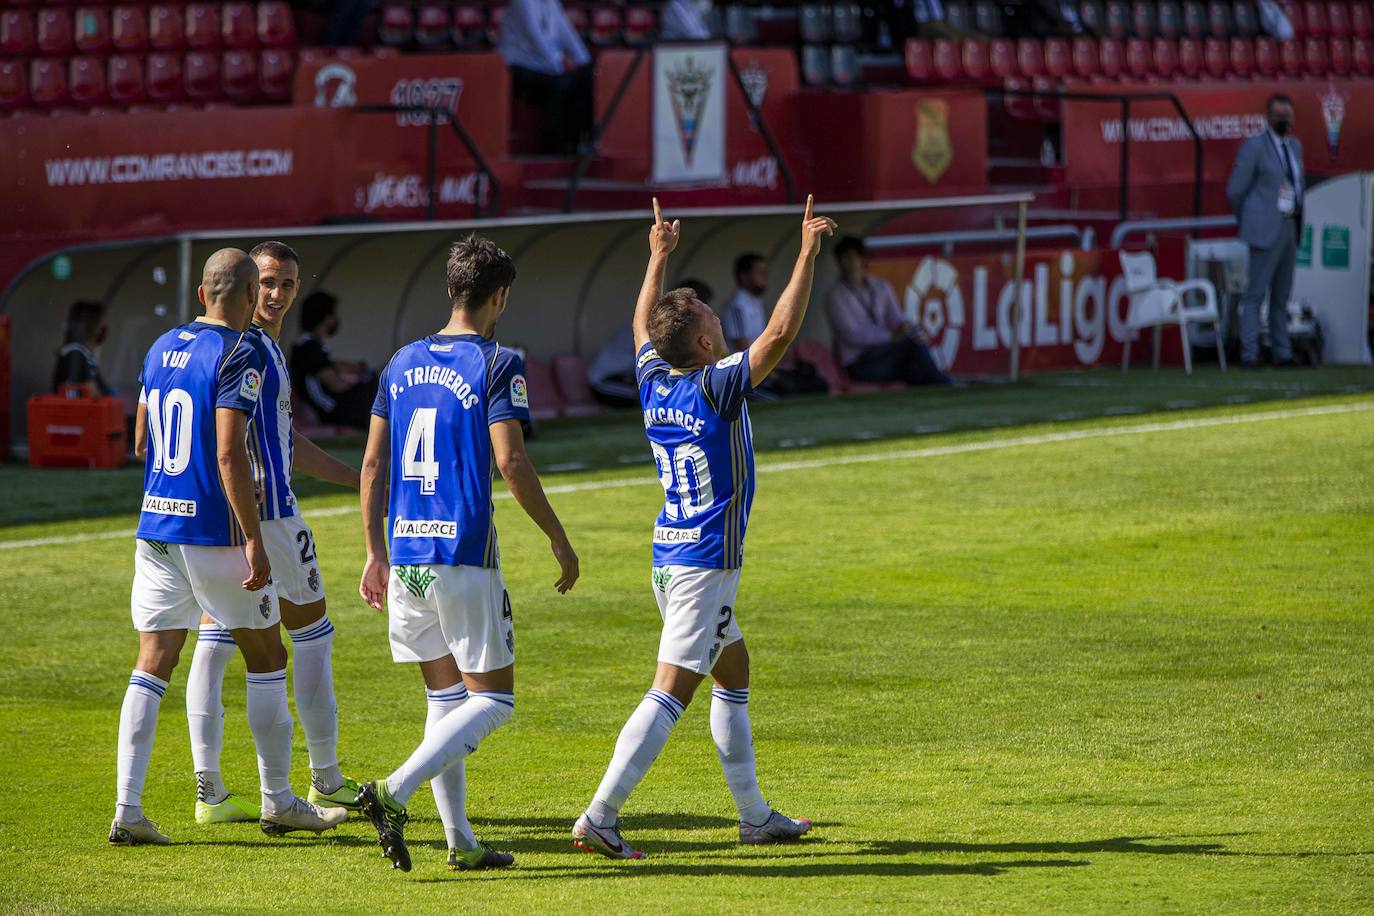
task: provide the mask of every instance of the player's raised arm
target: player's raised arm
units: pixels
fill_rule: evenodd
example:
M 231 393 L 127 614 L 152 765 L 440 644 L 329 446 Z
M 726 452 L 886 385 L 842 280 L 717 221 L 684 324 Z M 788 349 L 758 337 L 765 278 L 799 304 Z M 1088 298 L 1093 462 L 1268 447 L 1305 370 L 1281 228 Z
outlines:
M 536 471 L 526 453 L 521 425 L 518 420 L 510 419 L 490 424 L 489 431 L 495 462 L 515 500 L 549 539 L 551 549 L 560 566 L 560 576 L 554 586 L 561 594 L 572 588 L 580 574 L 579 561 L 556 514 L 547 499 Z
M 359 591 L 365 602 L 375 610 L 384 610 L 390 567 L 385 528 L 385 512 L 390 466 L 390 443 L 389 422 L 387 418 L 372 414 L 360 479 L 360 496 L 366 557 L 365 565 L 360 582 Z
M 634 345 L 636 353 L 649 341 L 648 326 L 649 311 L 662 294 L 665 279 L 668 255 L 676 248 L 679 240 L 680 220 L 675 220 L 670 224 L 664 223 L 657 198 L 653 198 L 654 222 L 649 231 L 650 256 L 645 276 L 637 302 L 633 322 Z
M 249 574 L 242 584 L 244 590 L 255 591 L 266 586 L 270 579 L 270 565 L 262 538 L 254 480 L 247 448 L 246 431 L 248 416 L 240 410 L 220 406 L 215 412 L 219 471 L 229 503 L 245 536 L 245 555 L 249 565 Z
M 749 349 L 749 363 L 751 384 L 756 387 L 762 383 L 774 369 L 800 330 L 810 299 L 814 270 L 814 261 L 820 250 L 822 235 L 832 235 L 838 225 L 832 219 L 813 216 L 813 196 L 808 195 L 802 226 L 801 248 L 789 281 L 774 307 L 768 324 Z
M 360 472 L 326 452 L 311 440 L 296 430 L 293 434 L 292 468 L 315 478 L 356 490 L 360 488 Z

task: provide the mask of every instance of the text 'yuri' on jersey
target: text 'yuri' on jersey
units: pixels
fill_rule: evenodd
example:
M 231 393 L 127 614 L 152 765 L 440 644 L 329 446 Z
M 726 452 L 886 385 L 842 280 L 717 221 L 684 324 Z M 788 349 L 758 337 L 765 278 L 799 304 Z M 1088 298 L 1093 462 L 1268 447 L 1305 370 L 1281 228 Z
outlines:
M 244 544 L 244 537 L 228 501 L 219 473 L 216 411 L 222 407 L 247 414 L 249 441 L 255 436 L 253 421 L 263 385 L 265 356 L 255 336 L 207 322 L 196 321 L 173 329 L 160 337 L 146 355 L 140 375 L 140 402 L 146 406 L 147 420 L 144 498 L 137 534 L 139 539 L 204 546 L 231 546 Z
M 289 371 L 285 357 L 278 343 L 265 329 L 254 324 L 249 331 L 264 354 L 265 363 L 254 433 L 249 438 L 249 451 L 254 479 L 261 494 L 259 517 L 264 521 L 290 517 L 297 513 L 296 500 L 291 487 L 291 475 L 294 447 L 292 396 Z
M 653 566 L 674 565 L 727 569 L 741 567 L 744 539 L 755 486 L 752 432 L 745 397 L 752 388 L 747 349 L 705 367 L 679 375 L 646 343 L 637 358 L 636 371 L 645 428 L 666 499 L 653 531 Z
M 388 420 L 391 454 L 389 520 L 391 564 L 499 567 L 499 551 L 494 523 L 491 485 L 492 451 L 488 426 L 507 420 L 528 421 L 528 395 L 522 360 L 516 353 L 478 335 L 450 335 L 434 334 L 401 348 L 382 372 L 372 414 Z

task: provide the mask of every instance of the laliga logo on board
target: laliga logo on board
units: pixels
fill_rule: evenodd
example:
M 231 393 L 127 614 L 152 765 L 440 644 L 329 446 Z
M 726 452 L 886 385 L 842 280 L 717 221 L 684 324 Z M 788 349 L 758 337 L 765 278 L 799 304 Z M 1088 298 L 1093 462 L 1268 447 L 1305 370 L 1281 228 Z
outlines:
M 923 329 L 931 344 L 932 352 L 943 369 L 951 367 L 957 354 L 965 319 L 964 299 L 957 283 L 958 274 L 953 265 L 943 259 L 925 258 L 920 262 L 905 292 L 905 303 L 908 320 Z
M 340 63 L 330 63 L 319 70 L 315 77 L 316 94 L 314 103 L 315 107 L 352 107 L 357 105 L 356 90 L 356 73 L 351 67 Z

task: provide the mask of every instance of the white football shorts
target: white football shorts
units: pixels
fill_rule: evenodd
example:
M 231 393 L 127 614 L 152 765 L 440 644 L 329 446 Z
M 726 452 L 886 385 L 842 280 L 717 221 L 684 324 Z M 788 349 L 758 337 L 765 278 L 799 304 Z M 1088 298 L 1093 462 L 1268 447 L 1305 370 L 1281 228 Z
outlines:
M 280 619 L 277 595 L 272 584 L 253 592 L 243 590 L 241 583 L 249 576 L 249 567 L 242 547 L 211 547 L 139 540 L 136 546 L 131 606 L 134 629 L 143 632 L 197 628 L 202 610 L 224 629 L 263 629 L 276 626 Z
M 652 574 L 653 590 L 664 622 L 657 660 L 705 675 L 709 674 L 724 648 L 742 638 L 734 611 L 741 573 L 740 569 L 715 569 L 670 565 L 653 568 Z
M 324 598 L 325 594 L 313 533 L 302 517 L 298 515 L 264 521 L 261 525 L 263 540 L 271 566 L 273 581 L 279 598 L 299 606 L 312 604 Z
M 394 662 L 427 662 L 451 653 L 463 673 L 483 673 L 510 666 L 514 660 L 513 618 L 508 594 L 500 570 L 473 566 L 391 566 L 388 590 L 389 635 Z

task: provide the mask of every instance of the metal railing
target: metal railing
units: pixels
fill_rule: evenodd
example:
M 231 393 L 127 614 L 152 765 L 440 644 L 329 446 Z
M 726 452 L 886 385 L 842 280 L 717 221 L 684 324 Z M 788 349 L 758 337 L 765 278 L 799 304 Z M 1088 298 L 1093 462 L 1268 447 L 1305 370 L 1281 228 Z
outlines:
M 1194 150 L 1193 217 L 1200 217 L 1202 207 L 1203 147 L 1200 135 L 1177 96 L 1171 92 L 1107 93 L 1066 91 L 1062 89 L 1048 90 L 990 88 L 984 91 L 987 96 L 1001 97 L 1009 96 L 1061 101 L 1077 101 L 1101 103 L 1114 102 L 1120 106 L 1121 142 L 1119 169 L 1119 195 L 1118 199 L 1119 219 L 1124 220 L 1129 218 L 1130 188 L 1130 111 L 1132 102 L 1169 101 L 1190 134 Z
M 1232 214 L 1202 217 L 1150 219 L 1146 220 L 1130 220 L 1119 223 L 1114 229 L 1110 238 L 1110 248 L 1117 249 L 1128 236 L 1141 232 L 1178 230 L 1183 229 L 1193 230 L 1222 229 L 1237 226 L 1237 220 Z
M 477 172 L 490 195 L 492 213 L 501 213 L 501 185 L 478 146 L 466 129 L 457 113 L 441 107 L 418 105 L 390 105 L 372 104 L 356 106 L 353 110 L 365 114 L 427 114 L 426 126 L 427 140 L 426 167 L 426 220 L 432 221 L 436 218 L 437 196 L 436 190 L 438 127 L 441 122 L 449 125 L 477 166 Z M 474 216 L 479 218 L 487 214 L 482 202 L 481 186 L 474 188 L 473 197 Z
M 940 247 L 948 257 L 957 245 L 1016 241 L 1017 233 L 1014 229 L 1005 227 L 992 229 L 876 236 L 866 239 L 866 247 L 875 250 L 899 249 L 913 247 Z M 1094 233 L 1092 228 L 1064 224 L 1026 227 L 1025 240 L 1072 240 L 1081 249 L 1090 249 Z

